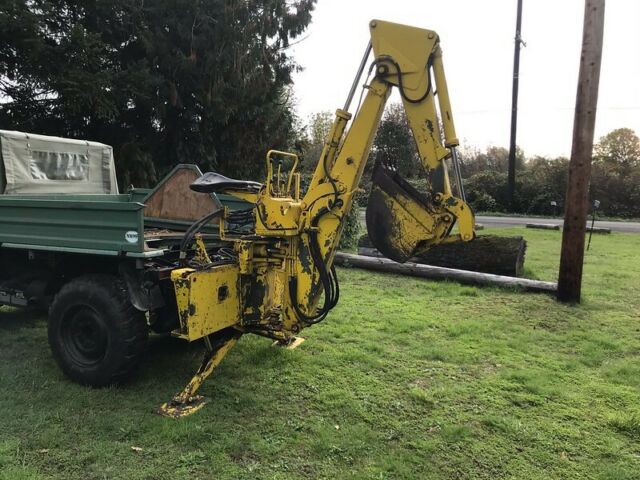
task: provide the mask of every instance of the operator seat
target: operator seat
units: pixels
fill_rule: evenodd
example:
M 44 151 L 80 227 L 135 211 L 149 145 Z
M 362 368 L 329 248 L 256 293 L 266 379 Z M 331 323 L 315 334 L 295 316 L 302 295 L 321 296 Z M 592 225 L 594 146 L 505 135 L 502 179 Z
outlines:
M 214 172 L 207 172 L 196 180 L 190 185 L 191 190 L 202 193 L 209 193 L 222 192 L 230 190 L 250 192 L 255 193 L 259 192 L 263 185 L 257 182 L 251 181 L 231 179 L 221 174 Z

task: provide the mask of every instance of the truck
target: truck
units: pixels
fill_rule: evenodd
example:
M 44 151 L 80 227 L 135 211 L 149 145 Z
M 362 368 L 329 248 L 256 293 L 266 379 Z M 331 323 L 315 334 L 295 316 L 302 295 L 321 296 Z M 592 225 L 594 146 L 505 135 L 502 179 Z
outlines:
M 129 188 L 126 193 L 119 193 L 112 147 L 96 142 L 0 130 L 0 305 L 48 310 L 48 339 L 53 356 L 64 373 L 73 381 L 92 386 L 101 386 L 122 382 L 134 372 L 145 352 L 149 331 L 168 332 L 176 328 L 178 323 L 173 290 L 168 274 L 177 262 L 177 249 L 187 228 L 204 213 L 223 205 L 215 194 L 201 196 L 190 190 L 188 185 L 203 174 L 196 165 L 179 165 L 152 189 Z M 222 195 L 225 205 L 234 211 L 250 206 L 237 199 Z M 216 242 L 215 227 L 211 225 L 204 230 L 207 242 Z

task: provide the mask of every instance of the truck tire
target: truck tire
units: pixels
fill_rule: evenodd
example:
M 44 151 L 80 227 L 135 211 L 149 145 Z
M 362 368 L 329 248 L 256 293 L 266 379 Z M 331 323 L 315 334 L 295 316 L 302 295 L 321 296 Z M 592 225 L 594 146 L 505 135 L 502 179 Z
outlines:
M 93 274 L 76 278 L 64 285 L 55 297 L 49 310 L 48 337 L 53 356 L 64 373 L 72 380 L 78 383 L 99 387 L 120 383 L 128 378 L 136 368 L 147 346 L 148 332 L 145 315 L 131 304 L 125 284 L 120 278 L 111 275 Z

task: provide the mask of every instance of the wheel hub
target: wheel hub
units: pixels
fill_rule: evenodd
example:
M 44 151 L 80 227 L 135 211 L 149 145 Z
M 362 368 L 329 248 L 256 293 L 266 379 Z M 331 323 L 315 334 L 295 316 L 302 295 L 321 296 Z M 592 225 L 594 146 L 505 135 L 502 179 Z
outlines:
M 70 315 L 63 332 L 64 345 L 70 355 L 79 363 L 86 365 L 92 365 L 100 362 L 104 357 L 106 353 L 108 344 L 108 334 L 106 329 L 98 314 L 93 309 L 86 307 L 82 307 Z

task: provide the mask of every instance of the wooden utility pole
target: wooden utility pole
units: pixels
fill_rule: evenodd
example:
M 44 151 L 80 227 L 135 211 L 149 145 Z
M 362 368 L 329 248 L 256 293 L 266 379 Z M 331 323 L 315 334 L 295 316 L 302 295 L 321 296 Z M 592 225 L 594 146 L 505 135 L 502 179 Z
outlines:
M 574 121 L 573 139 L 565 204 L 566 208 L 564 223 L 558 285 L 558 299 L 567 302 L 580 302 L 587 216 L 589 208 L 588 195 L 599 83 L 603 38 L 605 0 L 585 0 L 584 26 Z
M 513 73 L 512 94 L 511 128 L 510 133 L 510 146 L 508 162 L 508 199 L 510 212 L 514 210 L 515 179 L 516 159 L 516 141 L 517 119 L 517 113 L 519 82 L 520 50 L 523 43 L 521 36 L 522 6 L 523 0 L 517 0 L 517 10 L 514 55 Z

